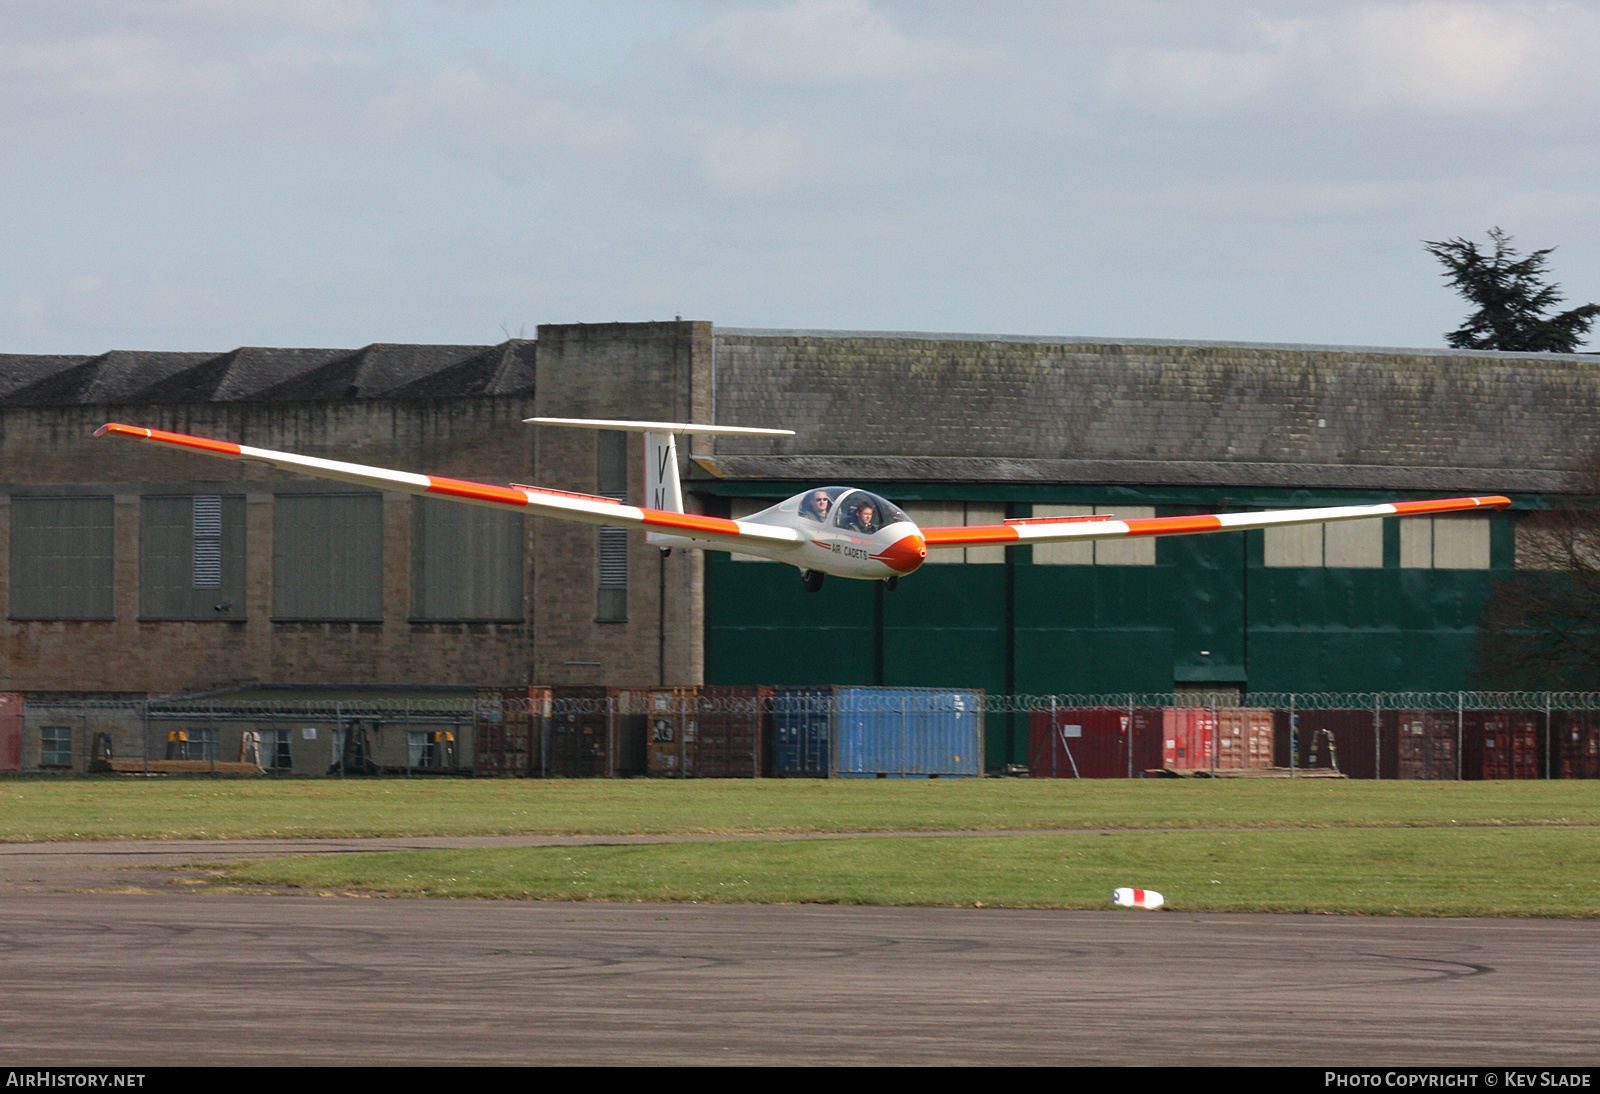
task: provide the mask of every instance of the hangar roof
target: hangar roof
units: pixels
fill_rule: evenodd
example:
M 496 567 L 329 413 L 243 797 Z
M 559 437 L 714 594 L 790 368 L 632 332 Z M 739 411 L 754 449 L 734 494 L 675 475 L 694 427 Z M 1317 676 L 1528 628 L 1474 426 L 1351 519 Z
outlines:
M 244 347 L 221 353 L 114 351 L 92 356 L 0 355 L 0 406 L 105 405 L 155 405 L 222 402 L 316 401 L 349 398 L 434 398 L 528 393 L 533 388 L 534 341 L 515 340 L 493 346 L 374 344 L 357 350 Z
M 1451 350 L 971 334 L 713 328 L 708 369 L 718 422 L 795 428 L 793 441 L 719 439 L 700 463 L 701 474 L 733 480 L 1108 483 L 1552 493 L 1571 488 L 1571 475 L 1600 445 L 1600 360 L 1589 354 L 1508 354 Z M 376 344 L 357 349 L 243 347 L 220 353 L 113 351 L 97 355 L 0 355 L 0 407 L 142 406 L 532 395 L 538 341 L 519 339 L 488 346 Z M 541 336 L 592 335 L 599 346 L 611 325 L 541 327 Z M 647 343 L 675 324 L 616 324 Z M 626 384 L 607 394 L 622 412 L 635 393 Z

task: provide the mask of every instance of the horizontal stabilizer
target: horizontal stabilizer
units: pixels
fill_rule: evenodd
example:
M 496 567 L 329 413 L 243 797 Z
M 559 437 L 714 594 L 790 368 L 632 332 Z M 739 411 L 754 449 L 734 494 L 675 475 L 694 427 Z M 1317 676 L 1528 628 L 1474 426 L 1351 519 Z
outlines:
M 523 420 L 528 423 L 633 432 L 676 434 L 764 436 L 772 437 L 795 436 L 792 430 L 700 424 L 621 420 L 575 419 L 547 417 L 534 417 Z

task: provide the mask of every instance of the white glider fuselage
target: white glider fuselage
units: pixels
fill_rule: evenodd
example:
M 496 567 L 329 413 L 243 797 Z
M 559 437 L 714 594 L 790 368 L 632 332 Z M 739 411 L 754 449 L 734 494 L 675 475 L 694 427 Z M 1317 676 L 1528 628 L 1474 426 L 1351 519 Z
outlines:
M 835 486 L 806 491 L 767 509 L 742 519 L 737 523 L 798 532 L 797 543 L 776 548 L 759 543 L 737 547 L 738 552 L 787 563 L 812 572 L 863 580 L 889 580 L 914 572 L 926 559 L 926 545 L 920 529 L 897 507 L 881 497 L 859 489 Z M 689 537 L 651 532 L 646 540 L 656 546 L 725 549 L 727 545 Z

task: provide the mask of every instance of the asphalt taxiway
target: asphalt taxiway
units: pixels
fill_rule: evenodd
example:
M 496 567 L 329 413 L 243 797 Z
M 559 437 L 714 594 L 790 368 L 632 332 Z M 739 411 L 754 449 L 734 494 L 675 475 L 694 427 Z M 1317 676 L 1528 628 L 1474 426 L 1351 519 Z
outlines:
M 188 1064 L 1278 1064 L 1379 1067 L 1431 1065 L 1593 1066 L 1600 1057 L 1599 921 L 1183 914 L 1176 912 L 458 901 L 209 892 L 203 871 L 134 869 L 286 852 L 296 842 L 129 843 L 0 846 L 0 1042 L 12 1066 L 142 1066 Z M 322 851 L 374 849 L 374 840 L 314 841 Z

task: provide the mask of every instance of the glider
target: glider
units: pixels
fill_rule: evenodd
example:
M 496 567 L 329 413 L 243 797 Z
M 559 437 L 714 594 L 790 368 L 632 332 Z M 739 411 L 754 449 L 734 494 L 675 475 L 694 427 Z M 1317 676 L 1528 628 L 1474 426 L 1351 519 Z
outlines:
M 744 427 L 588 419 L 530 418 L 525 421 L 541 425 L 644 433 L 646 495 L 653 507 L 632 506 L 611 498 L 517 484 L 499 486 L 260 449 L 234 443 L 116 423 L 100 426 L 94 436 L 116 436 L 363 486 L 605 526 L 642 528 L 649 543 L 667 551 L 675 547 L 731 550 L 797 566 L 807 591 L 820 589 L 824 576 L 886 582 L 890 589 L 924 563 L 928 551 L 974 545 L 1014 545 L 1193 534 L 1508 507 L 1507 497 L 1489 496 L 1261 512 L 1119 519 L 1105 515 L 1014 519 L 996 525 L 920 528 L 900 509 L 879 495 L 844 485 L 810 489 L 738 521 L 685 512 L 674 443 L 677 435 L 794 436 L 793 431 Z

